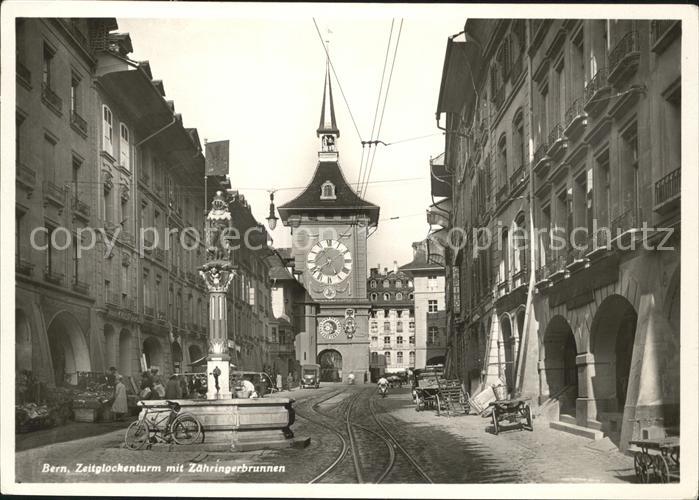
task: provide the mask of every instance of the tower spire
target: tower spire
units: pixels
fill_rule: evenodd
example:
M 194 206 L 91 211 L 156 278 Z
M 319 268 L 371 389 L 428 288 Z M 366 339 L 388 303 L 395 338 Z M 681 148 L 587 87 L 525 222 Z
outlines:
M 339 129 L 337 128 L 335 116 L 330 70 L 329 59 L 326 59 L 326 69 L 324 85 L 323 98 L 319 126 L 317 130 L 318 137 L 326 135 L 333 135 L 336 139 L 340 134 Z

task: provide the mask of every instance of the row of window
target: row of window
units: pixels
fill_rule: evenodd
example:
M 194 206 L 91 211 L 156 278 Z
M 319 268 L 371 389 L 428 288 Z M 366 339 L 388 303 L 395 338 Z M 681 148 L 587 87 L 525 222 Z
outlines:
M 375 310 L 371 310 L 369 314 L 371 319 L 382 318 L 388 318 L 392 317 L 405 318 L 410 318 L 414 317 L 414 311 L 411 309 L 406 310 L 400 309 L 383 309 L 382 311 L 378 311 L 374 309 Z
M 402 288 L 404 284 L 403 280 L 399 279 L 392 280 L 385 279 L 381 282 L 382 288 L 389 288 L 392 286 L 396 288 Z M 375 289 L 378 287 L 378 280 L 370 280 L 370 288 Z M 405 287 L 412 288 L 413 286 L 413 281 L 408 279 L 405 283 Z
M 389 301 L 393 300 L 400 301 L 407 299 L 408 300 L 414 300 L 414 295 L 411 291 L 406 297 L 402 292 L 398 292 L 394 295 L 385 291 L 381 296 L 383 301 Z M 370 294 L 370 301 L 374 302 L 378 301 L 379 295 L 374 292 Z
M 395 340 L 396 346 L 402 346 L 404 338 L 403 336 L 398 336 Z M 391 336 L 384 336 L 383 341 L 384 345 L 391 345 Z M 415 336 L 409 336 L 408 341 L 409 345 L 415 345 Z M 371 339 L 374 345 L 378 344 L 378 336 L 372 336 Z
M 371 364 L 378 364 L 379 360 L 379 352 L 371 352 Z M 387 351 L 382 354 L 387 364 L 391 364 L 392 360 L 392 356 L 391 352 Z M 396 363 L 401 364 L 404 360 L 404 354 L 401 350 L 396 353 Z M 415 352 L 411 350 L 408 354 L 409 363 L 411 366 L 415 364 Z
M 372 320 L 370 327 L 372 332 L 378 332 L 378 323 Z M 403 332 L 403 322 L 399 320 L 396 324 L 396 332 Z M 383 331 L 391 331 L 391 322 L 383 322 Z M 409 324 L 409 328 L 411 331 L 415 329 L 415 322 L 410 320 Z

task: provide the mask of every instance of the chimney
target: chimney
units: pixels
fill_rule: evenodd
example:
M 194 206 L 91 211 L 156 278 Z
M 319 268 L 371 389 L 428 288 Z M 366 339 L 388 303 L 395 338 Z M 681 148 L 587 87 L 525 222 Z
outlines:
M 397 260 L 396 262 L 394 259 L 393 263 L 394 267 L 393 265 L 393 272 L 396 273 L 398 272 Z

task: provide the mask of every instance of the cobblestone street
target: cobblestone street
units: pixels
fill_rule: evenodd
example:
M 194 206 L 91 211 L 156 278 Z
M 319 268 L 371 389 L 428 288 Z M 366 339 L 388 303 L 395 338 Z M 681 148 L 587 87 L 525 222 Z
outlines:
M 494 436 L 490 431 L 490 420 L 472 415 L 445 417 L 430 411 L 415 412 L 408 389 L 393 390 L 386 399 L 377 398 L 373 388 L 351 387 L 329 384 L 319 390 L 297 390 L 280 395 L 295 397 L 298 417 L 293 427 L 296 436 L 310 436 L 311 443 L 308 448 L 226 453 L 209 453 L 183 450 L 174 452 L 152 451 L 130 451 L 122 448 L 124 429 L 119 429 L 105 434 L 16 452 L 17 479 L 22 482 L 205 482 L 209 481 L 305 483 L 311 481 L 337 483 L 356 483 L 351 452 L 340 458 L 337 467 L 318 480 L 319 475 L 337 458 L 341 450 L 341 442 L 335 430 L 346 439 L 346 422 L 349 408 L 360 471 L 365 482 L 407 483 L 431 481 L 435 483 L 536 482 L 594 482 L 603 483 L 634 482 L 633 461 L 604 440 L 595 442 L 549 429 L 545 422 L 535 421 L 534 431 L 512 430 Z M 372 408 L 387 430 L 421 468 L 425 475 L 418 473 L 404 453 L 394 447 L 394 463 L 387 467 L 389 450 L 376 434 L 385 435 L 370 414 Z M 134 473 L 79 470 L 77 464 L 141 466 L 141 471 Z M 234 473 L 212 472 L 212 466 L 243 467 Z M 277 472 L 254 472 L 253 466 L 281 466 Z M 387 474 L 381 479 L 374 476 L 385 469 Z

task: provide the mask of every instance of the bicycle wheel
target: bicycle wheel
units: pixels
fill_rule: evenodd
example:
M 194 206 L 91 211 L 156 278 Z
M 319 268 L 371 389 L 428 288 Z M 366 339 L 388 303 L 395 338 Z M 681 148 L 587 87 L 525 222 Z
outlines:
M 150 430 L 148 423 L 144 420 L 140 420 L 130 424 L 125 435 L 125 447 L 132 450 L 138 450 L 144 447 L 149 442 Z
M 172 424 L 172 435 L 173 439 L 177 444 L 184 445 L 193 444 L 199 437 L 201 433 L 201 425 L 196 418 L 190 415 L 185 414 L 177 417 Z

